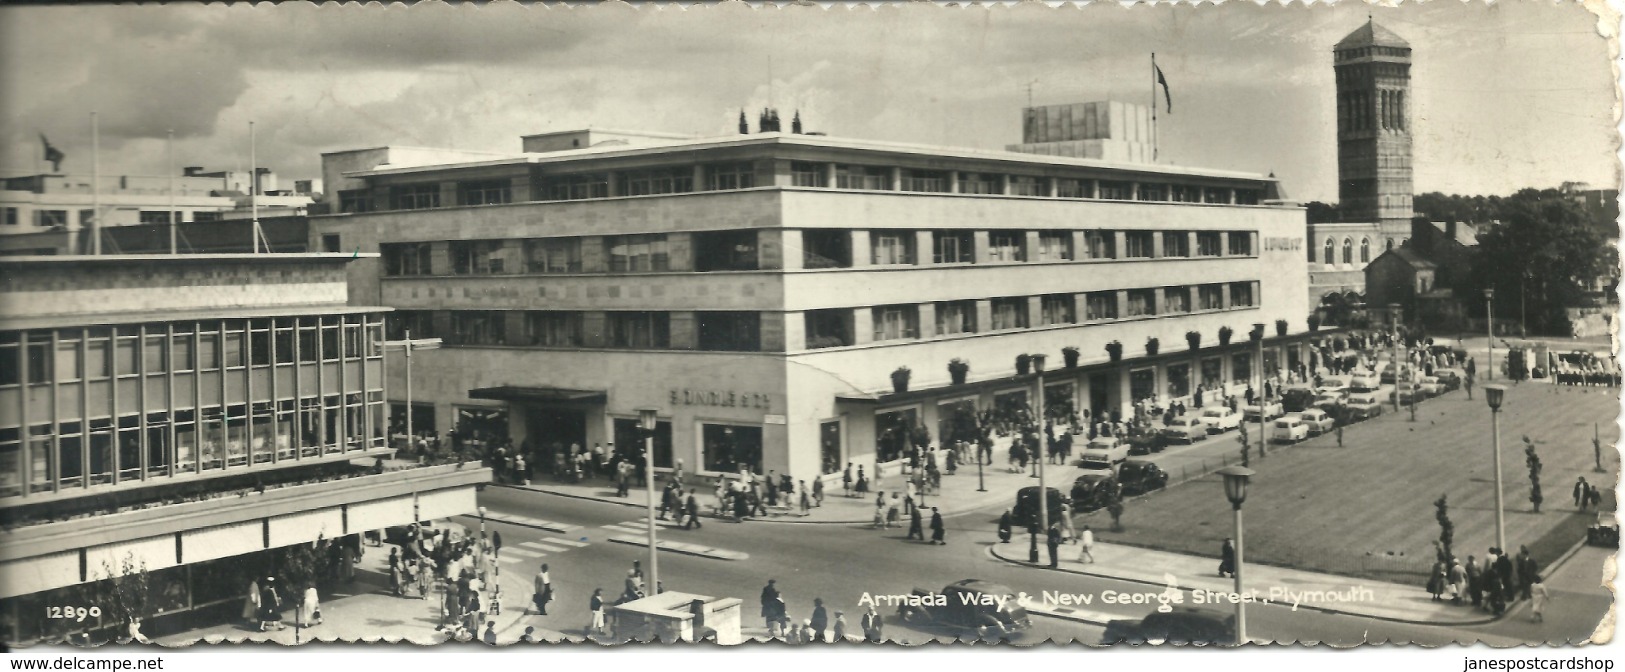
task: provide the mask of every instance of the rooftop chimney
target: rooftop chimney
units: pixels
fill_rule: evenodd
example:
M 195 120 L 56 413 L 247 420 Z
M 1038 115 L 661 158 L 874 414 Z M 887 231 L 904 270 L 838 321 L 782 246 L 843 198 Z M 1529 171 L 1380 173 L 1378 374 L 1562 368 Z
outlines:
M 799 114 L 799 110 L 796 110 L 792 122 L 792 128 L 791 132 L 795 134 L 800 134 L 803 132 L 801 120 Z
M 738 130 L 740 134 L 749 134 L 749 128 L 745 112 L 741 110 L 738 123 Z

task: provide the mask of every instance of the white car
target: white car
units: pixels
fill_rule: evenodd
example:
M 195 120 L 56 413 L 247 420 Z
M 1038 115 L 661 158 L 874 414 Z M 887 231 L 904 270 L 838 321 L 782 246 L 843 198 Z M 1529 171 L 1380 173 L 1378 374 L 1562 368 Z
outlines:
M 1317 396 L 1312 403 L 1313 407 L 1329 413 L 1346 402 L 1348 395 L 1345 391 L 1338 390 L 1334 391 L 1324 392 Z
M 1267 401 L 1260 399 L 1254 403 L 1242 406 L 1242 416 L 1245 421 L 1256 421 L 1262 412 L 1265 421 L 1284 415 L 1284 409 L 1278 401 L 1271 400 Z
M 1115 437 L 1108 437 L 1102 436 L 1090 441 L 1081 452 L 1081 464 L 1084 468 L 1093 469 L 1113 469 L 1129 457 L 1130 446 Z
M 1308 435 L 1308 427 L 1301 419 L 1298 414 L 1290 414 L 1275 420 L 1270 429 L 1270 441 L 1280 443 L 1292 443 L 1306 439 Z
M 1222 432 L 1239 428 L 1242 419 L 1241 414 L 1225 406 L 1210 406 L 1203 409 L 1201 419 L 1207 426 L 1209 432 Z
M 1432 376 L 1426 376 L 1419 379 L 1417 383 L 1425 397 L 1436 397 L 1444 394 L 1446 390 L 1446 386 L 1438 377 Z
M 1335 428 L 1335 419 L 1325 411 L 1318 408 L 1311 408 L 1297 414 L 1306 427 L 1310 436 L 1316 436 L 1331 431 Z

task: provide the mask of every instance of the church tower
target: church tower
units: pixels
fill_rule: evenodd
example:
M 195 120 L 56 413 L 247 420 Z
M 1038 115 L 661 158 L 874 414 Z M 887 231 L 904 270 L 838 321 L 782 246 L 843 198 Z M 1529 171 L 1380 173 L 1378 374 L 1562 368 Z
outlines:
M 1413 214 L 1412 137 L 1409 88 L 1411 49 L 1408 43 L 1388 29 L 1369 21 L 1334 46 L 1337 103 L 1340 218 L 1345 222 L 1378 223 L 1390 247 L 1409 239 Z

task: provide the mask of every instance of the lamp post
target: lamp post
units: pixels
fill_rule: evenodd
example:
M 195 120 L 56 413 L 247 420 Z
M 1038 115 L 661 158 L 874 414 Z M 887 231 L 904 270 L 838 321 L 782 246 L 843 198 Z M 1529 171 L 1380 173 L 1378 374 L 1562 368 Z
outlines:
M 1396 413 L 1400 410 L 1398 392 L 1400 384 L 1400 339 L 1398 327 L 1401 317 L 1402 307 L 1397 303 L 1390 303 L 1388 307 L 1390 316 L 1392 341 L 1391 352 L 1391 357 L 1393 365 L 1394 387 L 1395 391 L 1393 399 L 1394 409 Z
M 1506 546 L 1504 523 L 1503 485 L 1502 478 L 1502 462 L 1500 444 L 1499 413 L 1507 387 L 1500 385 L 1487 385 L 1483 387 L 1485 398 L 1492 412 L 1492 445 L 1495 474 L 1494 483 L 1496 531 L 1497 547 L 1504 550 Z
M 1036 373 L 1036 404 L 1035 411 L 1037 428 L 1039 435 L 1037 451 L 1037 472 L 1039 492 L 1039 511 L 1040 533 L 1047 535 L 1049 528 L 1047 505 L 1047 492 L 1044 475 L 1044 462 L 1047 458 L 1049 434 L 1046 425 L 1044 377 L 1044 367 L 1046 356 L 1042 354 L 1033 354 L 1031 358 L 1031 363 Z
M 1260 457 L 1264 457 L 1267 445 L 1265 412 L 1267 400 L 1264 395 L 1263 342 L 1266 326 L 1262 323 L 1255 323 L 1252 334 L 1255 345 L 1254 357 L 1258 374 L 1255 390 L 1258 398 L 1258 417 L 1259 429 L 1258 436 Z
M 392 350 L 399 349 L 404 351 L 405 367 L 404 377 L 405 401 L 405 429 L 407 444 L 409 448 L 415 445 L 413 429 L 413 411 L 412 400 L 413 396 L 412 379 L 412 354 L 414 350 L 425 350 L 438 349 L 442 344 L 442 339 L 438 338 L 418 339 L 412 339 L 410 329 L 405 329 L 404 334 L 404 339 L 397 341 L 387 341 L 383 343 L 385 350 Z
M 1256 472 L 1245 467 L 1229 466 L 1218 471 L 1223 478 L 1226 497 L 1233 507 L 1233 518 L 1235 542 L 1233 575 L 1236 598 L 1236 625 L 1237 645 L 1247 643 L 1245 619 L 1245 602 L 1240 598 L 1243 594 L 1243 584 L 1242 571 L 1244 560 L 1244 545 L 1242 507 L 1246 497 L 1249 480 Z
M 983 470 L 984 462 L 984 452 L 979 441 L 975 446 L 977 456 L 978 476 L 978 492 L 986 492 Z
M 1493 299 L 1495 291 L 1493 288 L 1483 290 L 1486 303 L 1487 327 L 1487 345 L 1488 349 L 1486 375 L 1486 380 L 1494 380 L 1495 368 L 1493 364 L 1493 339 L 1494 335 L 1493 330 Z
M 653 595 L 658 590 L 659 582 L 658 548 L 657 549 L 654 489 L 654 468 L 653 459 L 655 430 L 658 424 L 658 408 L 639 408 L 640 427 L 644 432 L 645 483 L 647 500 L 646 504 L 647 522 L 647 539 L 650 561 L 649 581 L 645 585 L 645 595 Z
M 478 550 L 480 570 L 483 572 L 485 568 L 485 563 L 487 558 L 485 554 L 486 528 L 486 522 L 487 508 L 481 505 L 477 510 L 480 520 L 480 537 L 479 542 L 475 545 Z

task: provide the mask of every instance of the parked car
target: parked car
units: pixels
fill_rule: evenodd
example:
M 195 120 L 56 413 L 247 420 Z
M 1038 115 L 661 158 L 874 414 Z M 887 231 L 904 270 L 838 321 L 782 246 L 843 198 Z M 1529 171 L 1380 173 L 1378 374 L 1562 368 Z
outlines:
M 1204 408 L 1200 417 L 1210 433 L 1221 433 L 1228 430 L 1237 429 L 1241 421 L 1241 414 L 1225 406 L 1209 406 Z
M 1284 410 L 1289 413 L 1302 411 L 1312 406 L 1316 395 L 1315 390 L 1307 384 L 1297 383 L 1285 387 L 1281 393 L 1281 404 Z
M 1414 402 L 1419 402 L 1427 397 L 1418 383 L 1405 382 L 1401 382 L 1388 394 L 1388 398 L 1391 402 L 1395 400 L 1397 395 L 1397 402 L 1401 405 L 1408 405 Z
M 975 579 L 967 579 L 946 586 L 939 594 L 943 598 L 939 604 L 932 600 L 921 599 L 918 605 L 905 604 L 898 607 L 898 617 L 906 623 L 916 626 L 932 626 L 975 631 L 980 639 L 997 640 L 1017 634 L 1031 627 L 1030 617 L 1016 598 L 1016 593 L 1004 585 Z M 931 592 L 916 587 L 912 594 L 925 598 L 934 596 Z
M 1133 644 L 1154 643 L 1235 645 L 1237 640 L 1234 616 L 1196 607 L 1176 607 L 1167 613 L 1153 612 L 1140 620 L 1115 620 L 1108 622 L 1103 635 L 1102 644 L 1108 645 L 1122 643 Z
M 1321 382 L 1317 389 L 1318 392 L 1323 394 L 1332 391 L 1347 391 L 1351 385 L 1353 376 L 1349 375 L 1340 374 L 1322 377 Z
M 1382 366 L 1380 370 L 1380 383 L 1387 385 L 1395 383 L 1394 365 L 1390 362 Z M 1412 365 L 1406 364 L 1400 368 L 1399 380 L 1413 379 L 1416 373 Z
M 1039 514 L 1037 506 L 1038 486 L 1029 486 L 1020 489 L 1012 513 L 1014 523 L 1024 528 L 1037 524 L 1039 520 Z M 1055 521 L 1060 520 L 1062 497 L 1060 491 L 1052 487 L 1046 487 L 1048 503 L 1048 520 Z
M 1161 489 L 1166 487 L 1169 479 L 1168 473 L 1151 461 L 1142 459 L 1129 459 L 1122 464 L 1117 475 L 1117 481 L 1120 485 L 1121 492 L 1126 495 L 1137 495 Z
M 1199 416 L 1188 415 L 1175 418 L 1160 431 L 1160 435 L 1165 439 L 1171 441 L 1178 441 L 1188 444 L 1207 438 L 1207 425 Z
M 1346 411 L 1349 415 L 1349 420 L 1362 420 L 1376 417 L 1381 415 L 1383 411 L 1382 403 L 1377 393 L 1369 392 L 1363 392 L 1350 395 L 1346 405 Z
M 1099 469 L 1089 469 L 1076 478 L 1071 488 L 1070 495 L 1072 499 L 1074 512 L 1082 513 L 1098 510 L 1107 506 L 1118 496 L 1123 489 L 1117 477 L 1111 470 Z M 1128 460 L 1125 465 L 1129 462 L 1144 462 L 1141 460 Z
M 1157 431 L 1152 433 L 1132 435 L 1126 438 L 1125 442 L 1128 447 L 1128 455 L 1149 455 L 1155 452 L 1159 452 L 1164 448 L 1165 444 L 1163 437 Z
M 1311 436 L 1317 436 L 1333 430 L 1336 423 L 1335 419 L 1329 412 L 1316 408 L 1312 408 L 1299 413 L 1299 418 L 1306 426 Z
M 1426 376 L 1418 379 L 1417 384 L 1426 398 L 1430 398 L 1439 396 L 1445 393 L 1446 389 L 1445 385 L 1436 376 Z
M 1378 390 L 1382 385 L 1381 381 L 1378 377 L 1366 375 L 1351 377 L 1348 389 L 1352 392 L 1369 392 Z
M 1461 388 L 1466 375 L 1464 370 L 1453 368 L 1440 368 L 1434 370 L 1434 375 L 1445 387 L 1446 391 L 1453 391 Z
M 1273 400 L 1256 399 L 1255 403 L 1243 405 L 1241 409 L 1244 423 L 1257 421 L 1261 413 L 1266 421 L 1279 417 L 1285 414 L 1284 408 L 1280 402 Z
M 1333 392 L 1324 392 L 1317 396 L 1312 406 L 1329 414 L 1336 413 L 1338 408 L 1347 402 L 1348 393 L 1343 391 L 1337 391 Z
M 1088 468 L 1113 468 L 1129 456 L 1129 445 L 1119 440 L 1115 437 L 1098 437 L 1089 442 L 1081 453 L 1081 466 Z
M 1294 443 L 1308 438 L 1308 427 L 1302 421 L 1298 414 L 1288 414 L 1277 419 L 1270 425 L 1270 441 L 1280 443 Z

